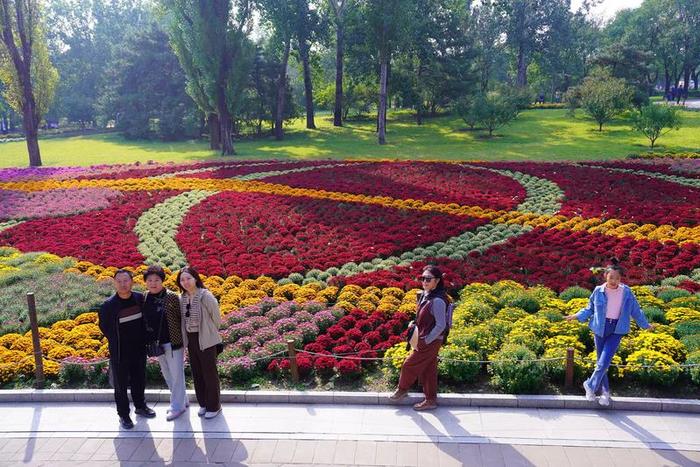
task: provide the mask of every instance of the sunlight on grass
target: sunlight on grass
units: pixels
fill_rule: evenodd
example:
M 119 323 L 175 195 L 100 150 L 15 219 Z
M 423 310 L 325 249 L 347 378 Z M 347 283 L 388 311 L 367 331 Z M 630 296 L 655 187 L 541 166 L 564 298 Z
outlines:
M 514 123 L 497 131 L 494 138 L 484 138 L 482 131 L 468 131 L 461 119 L 451 116 L 425 120 L 419 127 L 408 112 L 394 113 L 388 124 L 387 145 L 379 146 L 376 142 L 374 119 L 350 121 L 342 128 L 333 127 L 329 114 L 318 114 L 316 121 L 318 130 L 306 130 L 302 118 L 288 124 L 285 140 L 279 141 L 269 138 L 236 142 L 237 155 L 226 159 L 292 158 L 297 159 L 333 158 L 483 160 L 575 160 L 620 158 L 630 153 L 648 150 L 648 140 L 631 130 L 628 119 L 619 119 L 605 126 L 603 132 L 598 132 L 595 124 L 579 113 L 573 118 L 563 110 L 533 110 L 523 112 Z M 45 166 L 84 165 L 158 161 L 197 161 L 207 159 L 223 159 L 214 151 L 210 151 L 206 141 L 171 142 L 129 141 L 115 134 L 41 140 L 40 145 Z M 683 112 L 683 129 L 662 136 L 658 150 L 700 150 L 700 112 Z M 0 144 L 0 167 L 23 166 L 27 164 L 26 145 L 22 142 Z

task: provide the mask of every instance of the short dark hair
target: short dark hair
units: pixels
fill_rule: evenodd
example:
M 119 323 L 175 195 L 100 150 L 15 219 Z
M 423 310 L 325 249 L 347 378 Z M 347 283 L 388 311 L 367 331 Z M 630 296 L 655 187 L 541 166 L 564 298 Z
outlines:
M 191 275 L 195 280 L 196 286 L 199 288 L 205 288 L 205 287 L 198 272 L 190 266 L 185 266 L 179 271 L 176 279 L 178 287 L 182 293 L 185 293 L 186 291 L 182 286 L 180 282 L 181 276 L 183 273 L 187 273 Z
M 119 269 L 113 274 L 113 278 L 116 278 L 120 274 L 125 274 L 129 276 L 129 278 L 133 280 L 133 273 L 130 271 L 126 269 Z
M 614 271 L 618 272 L 621 276 L 624 275 L 624 271 L 622 267 L 621 267 L 619 263 L 619 259 L 616 257 L 612 257 L 614 258 L 611 258 L 609 263 L 605 268 L 605 273 L 603 274 L 607 275 L 610 272 Z
M 150 275 L 156 275 L 162 280 L 160 281 L 165 281 L 166 277 L 166 275 L 164 269 L 159 265 L 150 265 L 147 269 L 143 274 L 143 277 L 144 281 L 147 280 Z

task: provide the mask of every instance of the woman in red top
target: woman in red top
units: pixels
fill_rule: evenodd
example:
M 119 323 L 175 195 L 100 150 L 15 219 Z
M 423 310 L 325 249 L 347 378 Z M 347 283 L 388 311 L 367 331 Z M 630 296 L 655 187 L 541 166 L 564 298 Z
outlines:
M 414 332 L 418 333 L 417 345 L 402 366 L 398 388 L 389 398 L 394 401 L 398 401 L 406 396 L 411 386 L 418 380 L 422 384 L 425 400 L 413 406 L 415 410 L 429 410 L 437 407 L 437 389 L 438 363 L 437 358 L 440 347 L 443 342 L 446 325 L 446 313 L 449 300 L 445 291 L 442 271 L 438 267 L 429 265 L 424 268 L 420 278 L 424 290 L 419 296 Z

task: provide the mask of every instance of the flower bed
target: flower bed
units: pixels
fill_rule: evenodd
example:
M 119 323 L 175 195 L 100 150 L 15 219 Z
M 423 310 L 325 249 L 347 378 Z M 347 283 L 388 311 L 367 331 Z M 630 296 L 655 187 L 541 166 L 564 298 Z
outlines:
M 595 167 L 582 167 L 571 164 L 555 163 L 541 163 L 497 162 L 482 164 L 486 166 L 519 171 L 554 181 L 565 191 L 565 200 L 560 213 L 568 216 L 597 217 L 605 219 L 617 219 L 623 222 L 670 224 L 676 226 L 697 226 L 700 221 L 700 188 L 695 188 L 644 176 L 617 172 Z
M 100 264 L 122 266 L 138 264 L 143 261 L 143 257 L 137 249 L 138 239 L 133 229 L 141 213 L 178 192 L 169 191 L 156 191 L 152 192 L 127 192 L 110 202 L 109 206 L 103 209 L 86 213 L 57 218 L 43 218 L 28 221 L 4 231 L 0 232 L 0 244 L 10 245 L 24 251 L 48 251 L 61 256 L 71 256 Z
M 18 220 L 65 216 L 109 207 L 111 201 L 122 194 L 116 190 L 97 188 L 80 188 L 78 189 L 64 189 L 26 193 L 16 191 L 0 190 L 0 222 L 13 219 Z
M 269 178 L 267 181 L 296 187 L 321 189 L 327 191 L 386 196 L 401 199 L 407 198 L 446 203 L 455 203 L 488 207 L 494 209 L 513 209 L 525 196 L 525 190 L 513 179 L 486 171 L 465 167 L 459 164 L 408 162 L 395 162 L 393 163 L 368 163 L 356 164 L 331 170 L 284 175 Z
M 456 260 L 448 258 L 436 258 L 432 260 L 447 271 L 457 287 L 469 281 L 493 282 L 506 278 L 530 285 L 543 284 L 559 291 L 573 285 L 592 287 L 601 279 L 590 268 L 604 266 L 611 256 L 617 256 L 626 270 L 625 281 L 633 285 L 655 283 L 666 277 L 687 273 L 700 266 L 700 249 L 696 243 L 689 243 L 679 246 L 674 244 L 628 238 L 621 239 L 600 234 L 590 234 L 584 231 L 550 230 L 539 228 L 527 233 L 514 237 L 481 253 L 474 251 L 463 260 Z M 420 269 L 426 262 L 422 261 L 386 270 L 336 279 L 336 283 L 402 287 L 418 286 L 411 271 Z
M 329 200 L 258 194 L 225 192 L 208 198 L 189 211 L 175 239 L 188 259 L 196 267 L 211 274 L 249 277 L 264 274 L 279 278 L 313 269 L 324 269 L 354 261 L 363 261 L 402 252 L 408 249 L 440 241 L 482 225 L 486 221 L 431 212 L 418 212 L 352 203 L 339 203 Z
M 0 312 L 0 383 L 12 385 L 27 381 L 32 372 L 31 345 L 23 312 L 26 286 L 36 287 L 48 371 L 58 384 L 72 385 L 77 381 L 99 386 L 104 380 L 105 344 L 88 313 L 110 292 L 110 279 L 118 266 L 134 270 L 136 287 L 143 287 L 144 262 L 169 265 L 166 286 L 176 291 L 175 270 L 188 262 L 201 269 L 205 284 L 221 302 L 226 348 L 220 359 L 220 374 L 231 383 L 263 378 L 284 385 L 290 364 L 283 354 L 288 339 L 296 343 L 299 367 L 307 384 L 392 379 L 406 354 L 401 338 L 415 306 L 415 278 L 423 264 L 436 263 L 447 269 L 446 282 L 455 292 L 462 288 L 457 327 L 450 344 L 442 349 L 439 371 L 445 383 L 461 385 L 488 378 L 501 391 L 530 392 L 563 376 L 560 359 L 568 347 L 576 348 L 578 377 L 590 370 L 592 342 L 587 328 L 560 318 L 584 305 L 590 289 L 602 279 L 591 268 L 603 266 L 613 254 L 620 258 L 630 285 L 658 284 L 636 289 L 648 318 L 661 324 L 655 333 L 635 331 L 623 341 L 614 376 L 646 385 L 686 383 L 700 378 L 680 365 L 700 360 L 700 250 L 700 190 L 691 160 L 583 163 L 487 163 L 295 161 L 244 161 L 0 170 Z M 485 371 L 475 360 L 498 360 Z M 157 366 L 151 362 L 148 371 L 157 376 Z

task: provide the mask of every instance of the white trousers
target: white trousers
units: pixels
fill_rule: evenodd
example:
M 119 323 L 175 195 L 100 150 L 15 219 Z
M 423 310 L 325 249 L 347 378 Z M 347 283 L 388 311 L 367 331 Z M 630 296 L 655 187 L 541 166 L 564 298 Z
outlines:
M 174 351 L 170 343 L 165 343 L 163 346 L 165 350 L 164 354 L 158 357 L 158 359 L 162 374 L 170 391 L 170 412 L 180 412 L 186 408 L 187 399 L 185 383 L 184 366 L 184 346 Z

